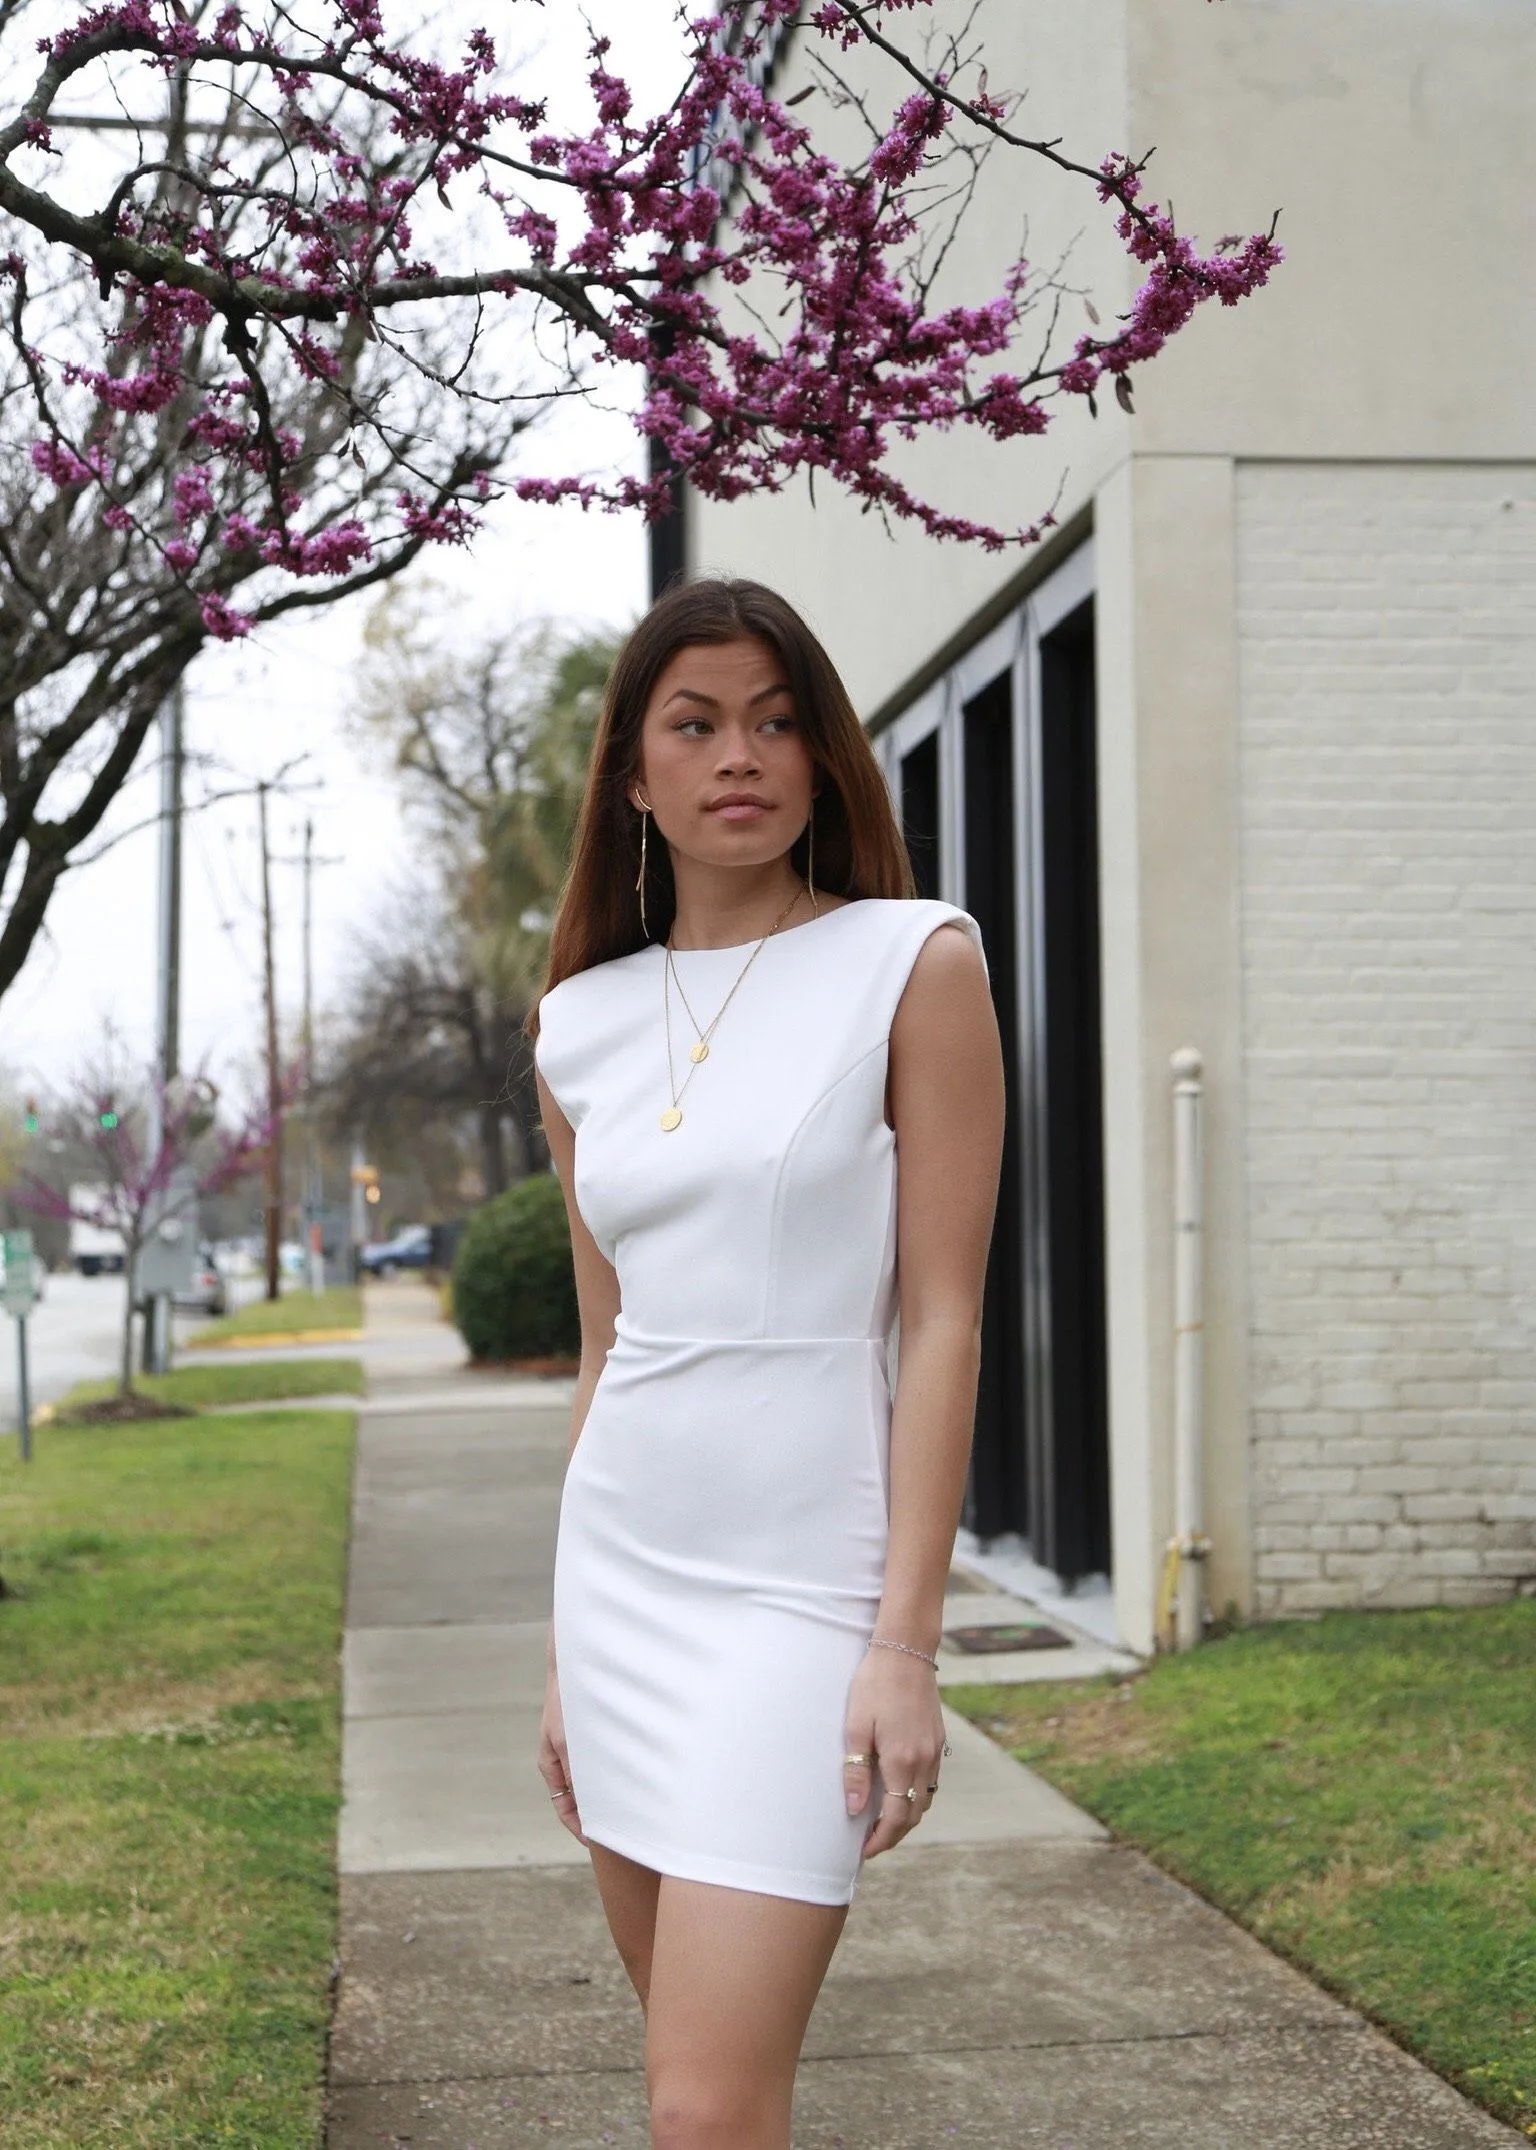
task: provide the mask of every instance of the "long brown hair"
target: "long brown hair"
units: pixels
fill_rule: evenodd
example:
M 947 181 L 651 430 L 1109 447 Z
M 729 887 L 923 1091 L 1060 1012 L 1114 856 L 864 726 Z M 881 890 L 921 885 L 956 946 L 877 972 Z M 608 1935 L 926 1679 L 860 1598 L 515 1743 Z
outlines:
M 649 843 L 645 895 L 650 934 L 642 932 L 637 883 L 641 816 L 626 798 L 626 787 L 639 773 L 642 723 L 658 677 L 683 648 L 757 637 L 775 652 L 784 668 L 806 743 L 826 779 L 814 806 L 816 886 L 842 896 L 912 898 L 916 885 L 887 784 L 851 701 L 825 649 L 792 605 L 767 587 L 746 579 L 710 577 L 672 586 L 651 606 L 624 643 L 607 685 L 576 825 L 572 856 L 558 896 L 542 993 L 577 972 L 666 938 L 675 912 L 675 887 L 666 843 Z M 807 831 L 802 831 L 788 854 L 798 875 L 806 872 Z M 536 1005 L 523 1026 L 530 1037 L 538 1035 Z

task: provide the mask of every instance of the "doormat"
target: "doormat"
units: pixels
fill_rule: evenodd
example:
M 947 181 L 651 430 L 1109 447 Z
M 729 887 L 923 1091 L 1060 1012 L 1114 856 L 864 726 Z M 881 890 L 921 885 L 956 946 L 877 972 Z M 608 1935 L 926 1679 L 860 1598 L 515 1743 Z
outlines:
M 990 1625 L 954 1628 L 944 1631 L 943 1640 L 957 1650 L 966 1654 L 1000 1654 L 1031 1650 L 1073 1647 L 1073 1639 L 1042 1623 L 1015 1625 Z

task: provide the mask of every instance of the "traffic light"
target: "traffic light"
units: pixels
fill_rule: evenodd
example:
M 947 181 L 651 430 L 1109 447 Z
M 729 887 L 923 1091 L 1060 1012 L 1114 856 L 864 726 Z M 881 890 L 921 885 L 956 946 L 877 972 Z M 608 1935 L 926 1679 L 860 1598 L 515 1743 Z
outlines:
M 29 1135 L 35 1135 L 40 1129 L 40 1117 L 36 1101 L 29 1097 L 25 1102 L 23 1123 L 25 1132 Z
M 119 1126 L 119 1116 L 116 1110 L 109 1106 L 104 1106 L 98 1114 L 98 1121 L 101 1128 L 105 1131 L 113 1131 Z

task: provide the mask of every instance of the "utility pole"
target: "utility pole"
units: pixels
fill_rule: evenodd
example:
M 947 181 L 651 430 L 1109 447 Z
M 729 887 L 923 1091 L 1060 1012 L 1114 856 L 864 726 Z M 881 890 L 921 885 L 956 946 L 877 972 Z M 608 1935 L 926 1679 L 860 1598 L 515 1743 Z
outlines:
M 340 856 L 322 856 L 315 853 L 313 819 L 306 816 L 303 833 L 303 849 L 297 858 L 285 857 L 276 862 L 302 866 L 302 945 L 303 977 L 302 1032 L 304 1159 L 303 1213 L 309 1288 L 316 1293 L 324 1288 L 324 1258 L 321 1240 L 324 1194 L 313 1086 L 314 1046 L 313 1017 L 313 878 L 315 867 L 345 864 Z
M 179 1074 L 179 973 L 181 902 L 181 832 L 183 793 L 184 694 L 179 678 L 160 709 L 161 761 L 157 959 L 157 1081 L 151 1103 L 150 1156 L 157 1160 L 164 1140 L 164 1108 L 168 1089 Z M 274 131 L 269 122 L 248 120 L 223 129 L 221 122 L 191 121 L 186 112 L 186 69 L 168 87 L 168 108 L 164 117 L 139 119 L 124 114 L 54 113 L 51 125 L 95 134 L 116 131 L 164 133 L 168 158 L 177 136 L 197 134 L 249 136 Z M 142 1362 L 145 1372 L 165 1373 L 170 1369 L 173 1294 L 161 1290 L 145 1296 Z M 125 1278 L 125 1290 L 134 1295 L 138 1281 L 131 1271 Z M 162 196 L 172 191 L 162 166 L 159 185 Z
M 312 902 L 313 854 L 313 820 L 306 815 L 302 858 L 303 1000 L 302 1029 L 305 1153 L 303 1210 L 309 1290 L 317 1294 L 324 1289 L 324 1261 L 320 1215 L 322 1195 L 313 1092 Z
M 312 954 L 313 819 L 306 816 L 304 829 L 302 901 L 303 961 L 302 987 L 303 991 L 302 1040 L 306 1073 L 306 1091 L 313 1050 Z
M 159 1013 L 158 1030 L 161 1081 L 169 1085 L 179 1073 L 180 956 L 182 885 L 182 824 L 184 764 L 184 690 L 179 680 L 161 711 L 162 741 L 160 881 Z
M 157 1159 L 165 1136 L 164 1107 L 179 1071 L 180 946 L 181 934 L 181 850 L 184 760 L 184 690 L 179 679 L 162 705 L 159 718 L 161 746 L 157 926 L 156 1082 L 152 1096 L 151 1157 Z M 142 1360 L 145 1372 L 162 1373 L 170 1371 L 172 1296 L 166 1291 L 146 1295 Z M 127 1279 L 127 1288 L 133 1290 L 134 1278 Z
M 280 1248 L 282 1209 L 282 1105 L 278 1066 L 278 1040 L 275 986 L 273 921 L 267 803 L 269 786 L 264 779 L 257 784 L 261 864 L 264 958 L 264 985 L 269 1134 L 266 1157 L 265 1257 L 267 1301 L 276 1301 L 280 1295 Z

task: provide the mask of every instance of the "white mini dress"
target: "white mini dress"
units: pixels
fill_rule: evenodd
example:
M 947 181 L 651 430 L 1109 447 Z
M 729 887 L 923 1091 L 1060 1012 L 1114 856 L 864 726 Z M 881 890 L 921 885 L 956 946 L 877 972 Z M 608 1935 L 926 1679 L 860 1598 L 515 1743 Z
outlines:
M 887 1543 L 891 1393 L 887 1353 L 896 1315 L 896 1137 L 883 1118 L 888 1045 L 895 1010 L 922 943 L 945 923 L 965 929 L 986 961 L 977 920 L 945 901 L 867 898 L 847 903 L 765 941 L 681 1096 L 682 1124 L 664 1132 L 659 1117 L 670 1104 L 663 1024 L 663 946 L 658 942 L 568 977 L 542 997 L 536 1062 L 575 1135 L 574 1195 L 582 1218 L 619 1277 L 622 1311 L 562 1488 L 554 1583 L 554 1639 L 572 1783 L 585 1836 L 664 1875 L 832 1905 L 852 1900 L 870 1816 L 846 1814 L 843 1767 L 846 1698 L 878 1613 Z M 752 950 L 752 944 L 673 952 L 693 1016 L 706 1028 Z M 675 1079 L 682 1084 L 696 1034 L 672 990 Z

